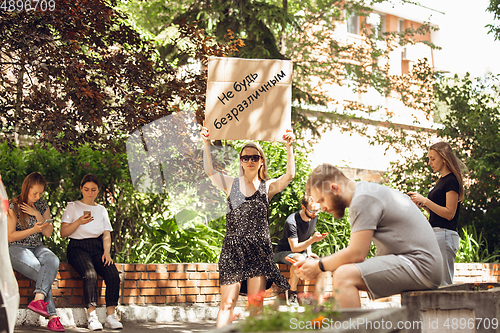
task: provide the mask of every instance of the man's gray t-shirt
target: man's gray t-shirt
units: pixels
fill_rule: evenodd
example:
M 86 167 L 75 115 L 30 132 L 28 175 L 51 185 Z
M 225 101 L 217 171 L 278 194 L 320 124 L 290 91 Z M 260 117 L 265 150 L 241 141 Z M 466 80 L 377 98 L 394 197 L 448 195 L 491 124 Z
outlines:
M 430 224 L 420 210 L 407 195 L 385 186 L 367 182 L 360 182 L 356 184 L 349 210 L 351 232 L 366 230 L 374 230 L 373 241 L 377 249 L 377 256 L 392 254 L 402 256 L 410 261 L 415 266 L 421 274 L 416 274 L 425 278 L 436 285 L 440 284 L 442 265 L 442 258 L 436 238 Z

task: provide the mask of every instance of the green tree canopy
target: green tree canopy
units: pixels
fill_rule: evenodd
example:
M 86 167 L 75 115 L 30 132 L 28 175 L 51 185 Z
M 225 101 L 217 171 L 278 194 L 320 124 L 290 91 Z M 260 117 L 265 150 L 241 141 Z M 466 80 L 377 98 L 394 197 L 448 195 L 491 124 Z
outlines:
M 500 21 L 500 0 L 490 0 L 490 3 L 486 10 L 487 11 L 494 14 L 494 20 L 499 21 Z M 489 33 L 493 34 L 495 38 L 495 40 L 500 40 L 500 24 L 496 23 L 497 24 L 489 24 L 485 26 L 489 28 Z
M 407 105 L 430 114 L 432 91 L 432 69 L 424 60 L 407 75 L 390 75 L 388 61 L 389 53 L 402 45 L 419 43 L 419 36 L 429 31 L 430 27 L 425 25 L 400 32 L 391 31 L 383 32 L 380 25 L 366 23 L 366 18 L 374 11 L 362 1 L 341 1 L 337 0 L 311 1 L 242 0 L 201 2 L 197 1 L 171 1 L 167 4 L 157 0 L 148 1 L 132 0 L 127 2 L 126 9 L 141 28 L 157 40 L 160 54 L 171 61 L 181 63 L 187 61 L 168 41 L 176 22 L 186 21 L 205 29 L 207 34 L 219 41 L 229 30 L 245 44 L 234 56 L 246 58 L 289 59 L 294 61 L 294 77 L 292 99 L 295 104 L 292 110 L 292 118 L 297 128 L 307 128 L 319 136 L 322 123 L 335 124 L 350 130 L 350 118 L 341 116 L 342 108 L 370 113 L 381 107 L 356 103 L 347 103 L 327 119 L 321 115 L 313 121 L 307 116 L 308 112 L 301 107 L 308 105 L 344 104 L 343 98 L 323 92 L 320 85 L 349 85 L 354 91 L 364 93 L 371 87 L 384 97 L 397 96 Z M 366 38 L 360 43 L 347 43 L 337 36 L 336 31 L 349 15 L 358 15 L 362 34 Z
M 457 148 L 469 169 L 468 184 L 468 192 L 465 199 L 461 219 L 461 226 L 473 224 L 479 229 L 484 231 L 489 244 L 493 248 L 500 238 L 500 228 L 498 221 L 500 214 L 500 145 L 500 110 L 499 106 L 500 100 L 499 88 L 500 76 L 496 75 L 491 75 L 485 79 L 473 79 L 468 75 L 463 78 L 455 77 L 439 86 L 438 93 L 438 98 L 449 106 L 450 112 L 444 122 L 444 128 L 437 133 Z

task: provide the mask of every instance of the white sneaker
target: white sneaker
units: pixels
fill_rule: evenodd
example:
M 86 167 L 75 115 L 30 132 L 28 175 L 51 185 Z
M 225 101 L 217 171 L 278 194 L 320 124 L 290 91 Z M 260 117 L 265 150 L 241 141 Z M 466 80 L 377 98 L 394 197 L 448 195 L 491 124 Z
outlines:
M 297 294 L 297 291 L 286 290 L 286 295 L 287 305 L 290 306 L 298 307 L 299 305 Z
M 103 328 L 102 324 L 100 323 L 98 318 L 97 315 L 90 315 L 88 319 L 88 328 L 92 331 L 102 330 Z
M 114 312 L 112 315 L 108 315 L 106 319 L 105 324 L 106 328 L 117 329 L 122 329 L 123 327 L 122 323 L 117 320 L 116 315 Z

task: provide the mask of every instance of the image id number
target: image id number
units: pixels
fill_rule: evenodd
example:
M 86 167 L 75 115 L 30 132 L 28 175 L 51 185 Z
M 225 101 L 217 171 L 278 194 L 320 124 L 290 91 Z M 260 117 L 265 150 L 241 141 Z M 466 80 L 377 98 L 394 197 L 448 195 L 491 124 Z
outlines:
M 7 11 L 24 11 L 22 10 L 31 11 L 38 11 L 36 10 L 45 11 L 54 11 L 56 6 L 55 0 L 0 0 L 0 10 Z
M 447 318 L 443 325 L 445 328 L 454 330 L 463 329 L 487 329 L 485 330 L 492 329 L 497 329 L 499 324 L 497 318 L 489 319 L 491 318 L 467 318 L 469 319 L 463 318 L 453 318 L 451 319 Z

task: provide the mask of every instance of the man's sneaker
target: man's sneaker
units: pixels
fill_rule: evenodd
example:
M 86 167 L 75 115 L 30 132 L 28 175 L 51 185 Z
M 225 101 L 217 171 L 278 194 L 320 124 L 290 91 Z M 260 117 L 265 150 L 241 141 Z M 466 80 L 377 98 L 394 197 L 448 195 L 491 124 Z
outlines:
M 287 305 L 290 306 L 299 306 L 298 300 L 297 293 L 296 291 L 287 290 L 286 292 L 287 300 Z
M 114 312 L 112 315 L 108 315 L 105 322 L 105 326 L 106 328 L 117 329 L 122 329 L 123 327 L 122 323 L 117 320 L 116 315 Z
M 38 300 L 36 301 L 34 300 L 29 303 L 28 308 L 29 309 L 46 318 L 50 317 L 47 311 L 47 306 L 48 302 L 44 302 L 43 300 Z
M 50 319 L 47 326 L 47 329 L 51 331 L 58 332 L 64 332 L 65 330 L 65 329 L 61 323 L 59 317 L 55 317 L 51 319 Z
M 88 321 L 88 328 L 92 331 L 102 330 L 103 328 L 102 324 L 100 323 L 98 318 L 96 314 L 89 316 Z

